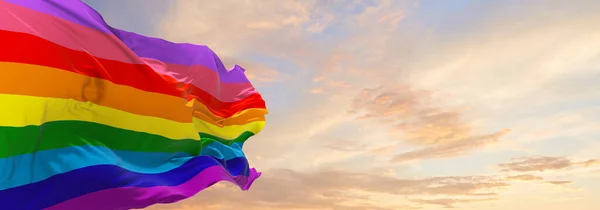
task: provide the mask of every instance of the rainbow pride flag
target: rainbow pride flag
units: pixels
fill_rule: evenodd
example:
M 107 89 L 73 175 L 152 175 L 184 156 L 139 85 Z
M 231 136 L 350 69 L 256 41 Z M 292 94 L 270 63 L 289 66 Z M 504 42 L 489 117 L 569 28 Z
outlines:
M 219 181 L 230 181 L 246 191 L 260 173 L 250 168 L 242 149 L 243 142 L 264 128 L 266 111 L 265 102 L 246 77 L 242 68 L 237 66 L 228 71 L 217 56 L 207 46 L 169 42 L 161 39 L 148 37 L 110 27 L 97 12 L 79 0 L 0 0 L 0 209 L 11 210 L 63 209 L 82 210 L 100 209 L 105 210 L 141 208 L 158 203 L 171 203 L 187 198 Z

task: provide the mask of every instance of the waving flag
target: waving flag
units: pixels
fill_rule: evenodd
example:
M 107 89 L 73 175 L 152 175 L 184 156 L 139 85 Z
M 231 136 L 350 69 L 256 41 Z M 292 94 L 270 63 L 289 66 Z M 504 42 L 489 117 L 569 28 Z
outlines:
M 0 0 L 0 209 L 14 210 L 29 209 L 121 209 L 142 208 L 153 204 L 174 202 L 189 197 L 219 181 L 231 181 L 246 191 L 260 174 L 250 168 L 242 150 L 243 142 L 263 129 L 267 109 L 263 100 L 250 83 L 239 65 L 228 71 L 217 56 L 207 46 L 174 43 L 109 27 L 96 11 L 78 0 Z

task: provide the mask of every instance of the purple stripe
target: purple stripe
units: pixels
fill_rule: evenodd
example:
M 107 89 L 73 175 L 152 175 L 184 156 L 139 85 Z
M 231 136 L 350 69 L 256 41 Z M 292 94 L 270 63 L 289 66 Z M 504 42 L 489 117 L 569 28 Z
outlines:
M 244 73 L 244 69 L 236 65 L 232 70 L 227 70 L 216 54 L 206 46 L 183 43 L 174 43 L 162 39 L 149 37 L 113 28 L 109 26 L 98 12 L 79 0 L 5 0 L 5 1 L 37 11 L 55 16 L 65 20 L 85 26 L 107 33 L 115 35 L 118 38 L 139 57 L 156 59 L 166 63 L 170 63 L 188 66 L 199 65 L 204 66 L 217 72 L 222 81 L 231 83 L 248 81 Z
M 178 186 L 161 186 L 144 188 L 136 187 L 128 187 L 108 189 L 88 194 L 57 204 L 46 209 L 47 210 L 79 209 L 96 210 L 100 210 L 111 209 L 115 210 L 139 208 L 144 208 L 157 203 L 173 203 L 190 197 L 220 181 L 228 181 L 238 185 L 243 190 L 248 190 L 254 181 L 261 174 L 252 168 L 249 176 L 238 176 L 232 177 L 220 166 L 214 166 L 204 170 L 190 180 Z M 247 183 L 241 187 L 241 183 Z

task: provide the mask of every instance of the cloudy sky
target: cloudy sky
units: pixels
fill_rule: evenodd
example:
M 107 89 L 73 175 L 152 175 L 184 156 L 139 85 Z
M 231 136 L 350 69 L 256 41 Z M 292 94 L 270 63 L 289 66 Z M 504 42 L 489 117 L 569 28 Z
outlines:
M 187 200 L 174 204 L 152 206 L 156 210 L 222 210 L 237 209 L 260 210 L 339 210 L 434 210 L 447 208 L 487 210 L 596 210 L 600 198 L 600 1 L 596 0 L 228 0 L 85 0 L 115 27 L 178 42 L 205 44 L 215 50 L 228 66 L 239 64 L 247 69 L 247 73 L 267 102 L 270 111 L 264 131 L 248 141 L 245 150 L 251 164 L 264 174 L 249 191 L 243 192 L 227 183 L 221 183 Z

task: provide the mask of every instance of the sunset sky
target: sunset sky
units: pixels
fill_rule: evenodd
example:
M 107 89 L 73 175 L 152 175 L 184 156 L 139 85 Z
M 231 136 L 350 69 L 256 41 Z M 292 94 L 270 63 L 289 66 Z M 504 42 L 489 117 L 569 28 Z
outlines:
M 252 165 L 264 174 L 249 191 L 242 191 L 227 183 L 220 183 L 188 200 L 173 204 L 152 206 L 153 210 L 226 210 L 235 209 L 258 210 L 410 210 L 414 209 L 435 210 L 448 208 L 486 210 L 598 210 L 600 203 L 600 0 L 257 0 L 84 0 L 102 14 L 108 23 L 118 28 L 174 41 L 209 45 L 228 66 L 241 65 L 264 98 L 270 111 L 265 129 L 245 144 L 245 151 Z

